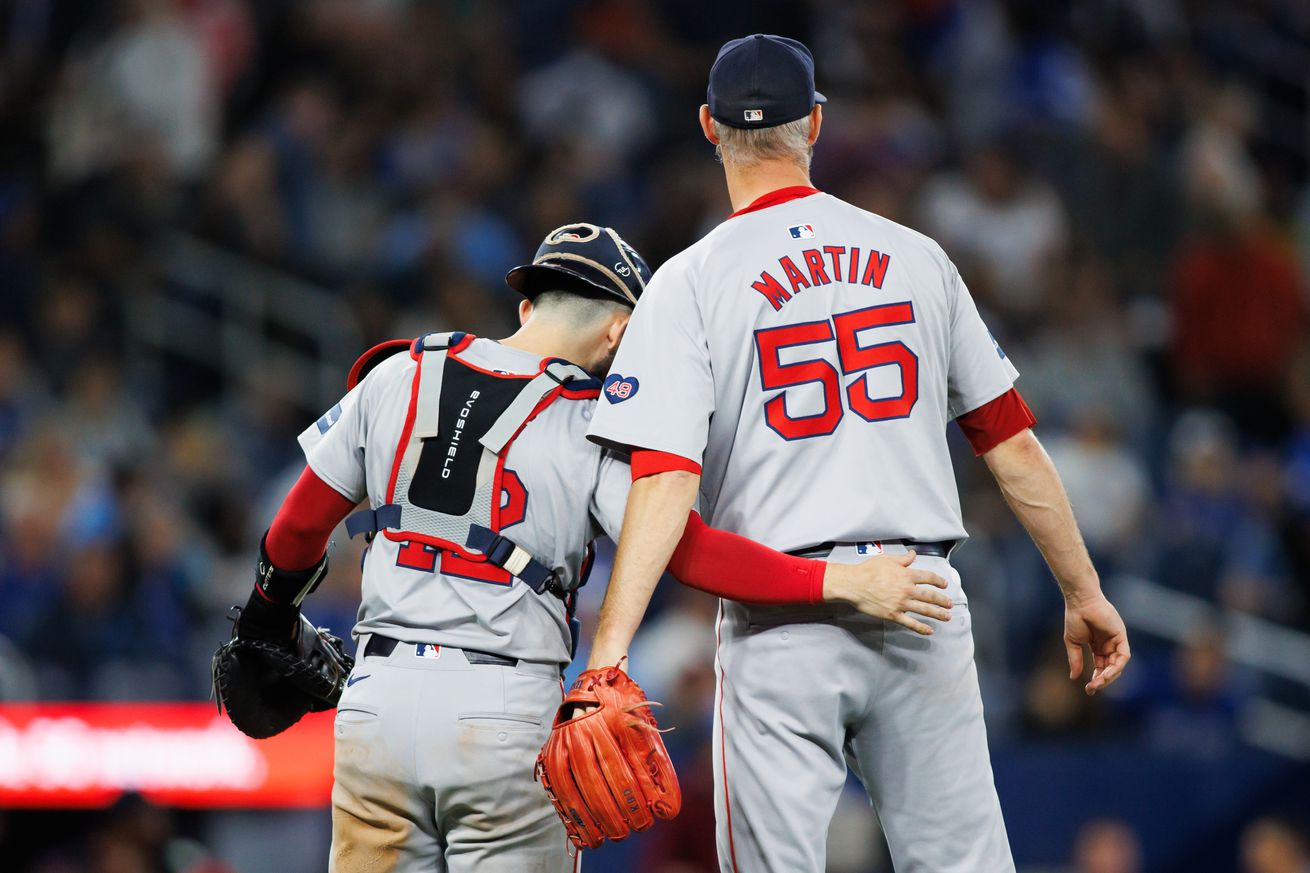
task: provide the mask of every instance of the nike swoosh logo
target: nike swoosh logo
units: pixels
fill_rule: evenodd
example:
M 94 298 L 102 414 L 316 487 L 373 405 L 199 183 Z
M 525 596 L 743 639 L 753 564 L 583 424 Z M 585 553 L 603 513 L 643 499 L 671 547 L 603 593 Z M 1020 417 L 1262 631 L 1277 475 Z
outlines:
M 359 676 L 354 676 L 348 679 L 346 683 L 347 687 L 352 686 L 358 682 L 371 677 L 371 673 Z

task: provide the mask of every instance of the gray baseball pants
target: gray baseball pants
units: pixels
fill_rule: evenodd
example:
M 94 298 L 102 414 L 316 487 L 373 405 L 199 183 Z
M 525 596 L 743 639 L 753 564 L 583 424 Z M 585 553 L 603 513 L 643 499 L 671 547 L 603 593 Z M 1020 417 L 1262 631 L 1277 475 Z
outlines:
M 724 601 L 720 610 L 714 759 L 719 863 L 724 873 L 823 873 L 828 826 L 850 767 L 865 786 L 885 834 L 896 873 L 1014 873 L 1013 863 L 991 771 L 967 604 L 958 574 L 944 558 L 924 557 L 914 563 L 947 578 L 954 605 L 949 623 L 923 618 L 936 632 L 927 638 L 898 625 L 824 607 L 764 607 Z M 853 546 L 839 546 L 827 560 L 852 563 L 866 558 Z M 887 554 L 904 553 L 903 547 L 887 545 Z
M 330 873 L 569 873 L 576 866 L 562 825 L 533 773 L 536 756 L 545 741 L 563 693 L 556 666 L 519 662 L 517 667 L 470 663 L 461 649 L 426 647 L 399 643 L 388 657 L 361 656 L 338 706 L 335 725 L 335 755 Z M 367 635 L 359 643 L 363 653 Z

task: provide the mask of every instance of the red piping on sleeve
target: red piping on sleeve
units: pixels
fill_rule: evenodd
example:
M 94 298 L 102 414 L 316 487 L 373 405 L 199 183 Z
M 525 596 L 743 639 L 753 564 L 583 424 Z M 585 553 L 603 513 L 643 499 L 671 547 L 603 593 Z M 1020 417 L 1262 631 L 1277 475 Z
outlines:
M 317 563 L 324 553 L 331 531 L 354 509 L 355 503 L 342 495 L 324 482 L 307 466 L 284 500 L 271 525 L 265 540 L 265 549 L 274 567 L 291 572 L 306 569 Z
M 971 445 L 976 455 L 981 456 L 1009 438 L 1036 424 L 1035 417 L 1015 388 L 1010 390 L 978 408 L 957 417 L 956 421 Z
M 665 472 L 680 470 L 700 475 L 702 471 L 701 465 L 680 455 L 650 449 L 634 449 L 631 454 L 631 475 L 634 482 L 641 478 Z
M 809 604 L 822 602 L 825 563 L 781 553 L 739 535 L 709 527 L 696 511 L 689 514 L 683 536 L 669 561 L 668 569 L 681 583 L 720 597 L 743 602 L 777 604 Z

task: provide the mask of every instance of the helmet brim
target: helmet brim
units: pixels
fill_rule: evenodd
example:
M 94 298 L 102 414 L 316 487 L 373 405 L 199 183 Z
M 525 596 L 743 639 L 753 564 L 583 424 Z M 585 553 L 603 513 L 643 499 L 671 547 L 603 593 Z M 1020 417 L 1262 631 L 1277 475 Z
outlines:
M 505 276 L 507 286 L 532 300 L 545 291 L 562 291 L 599 299 L 616 301 L 632 307 L 632 302 L 614 290 L 597 284 L 584 276 L 565 267 L 553 264 L 540 263 L 523 265 L 511 269 Z

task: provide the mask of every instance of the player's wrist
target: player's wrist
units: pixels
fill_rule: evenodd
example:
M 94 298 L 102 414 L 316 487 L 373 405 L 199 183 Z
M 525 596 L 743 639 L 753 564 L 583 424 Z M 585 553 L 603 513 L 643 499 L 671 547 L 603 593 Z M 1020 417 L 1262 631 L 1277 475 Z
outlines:
M 248 639 L 254 639 L 276 641 L 286 641 L 292 638 L 299 622 L 300 610 L 296 606 L 271 602 L 257 590 L 252 590 L 247 603 L 241 611 L 237 625 L 238 636 Z
M 822 587 L 822 601 L 827 602 L 852 602 L 850 582 L 852 571 L 852 565 L 832 563 L 826 563 L 823 570 Z
M 628 654 L 626 645 L 613 640 L 603 640 L 598 638 L 594 641 L 587 665 L 587 669 L 601 669 L 618 665 Z
M 1090 579 L 1081 581 L 1077 583 L 1066 583 L 1062 581 L 1060 586 L 1068 609 L 1078 610 L 1106 599 L 1097 577 L 1093 575 Z

